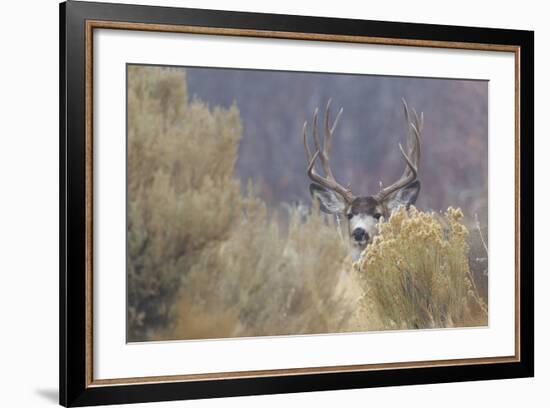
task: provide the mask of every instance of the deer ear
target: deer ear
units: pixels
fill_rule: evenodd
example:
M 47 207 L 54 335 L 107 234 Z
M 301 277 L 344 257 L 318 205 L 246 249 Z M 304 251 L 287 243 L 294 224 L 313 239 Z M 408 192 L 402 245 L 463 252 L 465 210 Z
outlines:
M 339 194 L 333 191 L 314 183 L 310 183 L 310 191 L 312 198 L 318 200 L 320 205 L 320 209 L 324 212 L 330 214 L 336 214 L 344 212 L 346 208 L 346 202 L 344 198 Z
M 410 205 L 414 205 L 418 197 L 420 190 L 420 181 L 416 180 L 403 188 L 399 190 L 390 198 L 388 200 L 386 204 L 387 208 L 392 212 L 403 205 L 408 209 Z

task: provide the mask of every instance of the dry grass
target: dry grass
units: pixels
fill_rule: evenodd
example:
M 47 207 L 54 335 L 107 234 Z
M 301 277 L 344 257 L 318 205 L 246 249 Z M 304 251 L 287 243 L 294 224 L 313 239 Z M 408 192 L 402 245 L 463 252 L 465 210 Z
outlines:
M 305 222 L 299 220 L 296 214 L 292 214 L 288 232 L 281 231 L 278 223 L 259 200 L 249 196 L 245 201 L 243 218 L 225 241 L 204 251 L 182 281 L 179 298 L 173 309 L 175 327 L 163 336 L 167 338 L 204 338 L 205 324 L 209 326 L 209 337 L 254 336 L 323 333 L 365 329 L 351 325 L 353 315 L 360 305 L 361 292 L 349 274 L 352 270 L 345 243 L 341 242 L 333 226 L 325 223 L 322 216 L 317 213 L 311 214 Z

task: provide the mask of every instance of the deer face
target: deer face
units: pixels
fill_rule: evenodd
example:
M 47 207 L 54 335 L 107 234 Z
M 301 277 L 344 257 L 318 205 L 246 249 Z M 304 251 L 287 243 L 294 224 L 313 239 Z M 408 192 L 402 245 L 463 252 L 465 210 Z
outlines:
M 308 163 L 307 174 L 313 182 L 310 186 L 310 192 L 313 199 L 318 201 L 321 210 L 326 213 L 333 214 L 346 223 L 352 247 L 352 255 L 356 260 L 361 252 L 378 232 L 378 224 L 383 218 L 388 219 L 392 212 L 401 206 L 408 207 L 416 202 L 420 188 L 420 182 L 417 178 L 420 155 L 420 137 L 423 125 L 423 114 L 417 115 L 414 109 L 411 115 L 404 99 L 403 106 L 408 128 L 407 153 L 399 143 L 400 150 L 406 165 L 402 175 L 400 179 L 387 187 L 380 186 L 380 190 L 377 194 L 370 196 L 355 196 L 349 186 L 345 187 L 337 182 L 333 175 L 329 162 L 333 133 L 342 113 L 341 108 L 332 125 L 330 123 L 330 99 L 326 108 L 324 122 L 324 134 L 322 145 L 317 134 L 317 127 L 318 109 L 314 111 L 312 130 L 315 152 L 311 154 L 307 137 L 307 121 L 303 125 L 303 141 Z M 322 167 L 324 176 L 317 173 L 315 169 L 315 165 L 318 158 Z
M 382 204 L 378 202 L 375 198 L 368 196 L 366 197 L 358 197 L 349 205 L 344 214 L 347 220 L 349 234 L 353 245 L 363 247 L 375 236 L 378 230 L 378 222 L 386 211 Z
M 310 184 L 310 191 L 312 198 L 317 200 L 321 211 L 326 213 L 335 215 L 345 223 L 352 249 L 352 258 L 357 259 L 360 254 L 378 233 L 378 223 L 384 219 L 388 219 L 391 214 L 398 208 L 402 206 L 408 207 L 416 202 L 420 189 L 420 182 L 417 180 L 394 193 L 392 197 L 382 201 L 375 196 L 370 196 L 356 197 L 350 204 L 336 192 L 314 183 Z

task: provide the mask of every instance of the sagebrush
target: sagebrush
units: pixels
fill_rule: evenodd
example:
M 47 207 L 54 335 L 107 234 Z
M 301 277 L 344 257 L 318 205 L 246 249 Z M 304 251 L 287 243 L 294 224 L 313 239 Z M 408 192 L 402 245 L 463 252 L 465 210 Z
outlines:
M 239 184 L 232 176 L 241 129 L 237 107 L 211 110 L 198 100 L 188 100 L 183 72 L 150 67 L 128 66 L 128 204 L 127 227 L 128 301 L 128 338 L 133 339 L 146 339 L 168 324 L 172 306 L 183 274 L 195 263 L 196 258 L 207 246 L 223 240 L 238 217 L 240 198 Z

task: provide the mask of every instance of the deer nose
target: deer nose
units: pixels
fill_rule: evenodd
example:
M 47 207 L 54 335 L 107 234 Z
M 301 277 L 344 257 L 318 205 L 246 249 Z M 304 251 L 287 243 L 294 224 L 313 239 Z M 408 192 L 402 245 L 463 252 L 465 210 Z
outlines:
M 353 238 L 357 241 L 367 241 L 368 239 L 368 235 L 366 231 L 362 228 L 356 228 L 353 232 Z

